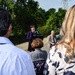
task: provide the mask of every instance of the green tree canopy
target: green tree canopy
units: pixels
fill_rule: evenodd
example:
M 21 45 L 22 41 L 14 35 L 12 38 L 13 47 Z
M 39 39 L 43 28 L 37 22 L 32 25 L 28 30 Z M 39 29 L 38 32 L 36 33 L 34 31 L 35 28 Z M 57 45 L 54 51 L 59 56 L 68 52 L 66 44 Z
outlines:
M 55 13 L 55 9 L 52 9 L 48 11 L 52 13 L 49 14 L 49 18 L 46 20 L 46 24 L 44 26 L 40 27 L 38 27 L 38 29 L 39 33 L 45 35 L 49 35 L 51 31 L 51 30 L 55 30 L 56 33 L 58 33 L 58 29 L 61 27 L 65 14 L 66 10 L 65 10 L 61 8 L 59 8 L 57 13 L 56 11 Z M 52 10 L 53 10 L 53 11 L 52 12 Z
M 62 21 L 63 21 L 66 10 L 65 10 L 61 8 L 60 7 L 57 13 L 56 10 L 57 9 L 52 8 L 47 11 L 43 10 L 45 9 L 39 8 L 39 3 L 37 1 L 31 0 L 0 0 L 0 7 L 4 7 L 5 8 L 11 13 L 12 19 L 13 31 L 13 35 L 25 35 L 29 30 L 30 25 L 33 24 L 34 24 L 37 29 L 38 29 L 39 33 L 44 34 L 42 35 L 46 35 L 50 34 L 51 29 L 52 30 L 56 30 L 57 33 L 57 29 L 61 27 Z

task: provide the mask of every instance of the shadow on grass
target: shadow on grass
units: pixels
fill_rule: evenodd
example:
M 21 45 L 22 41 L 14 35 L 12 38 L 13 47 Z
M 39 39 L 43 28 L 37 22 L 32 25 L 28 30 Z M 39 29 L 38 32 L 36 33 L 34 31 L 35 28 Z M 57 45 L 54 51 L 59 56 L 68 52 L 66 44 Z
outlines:
M 25 42 L 29 41 L 26 39 L 26 35 L 19 35 L 15 36 L 10 36 L 9 38 L 12 42 L 12 43 L 16 45 L 20 44 L 24 42 Z M 35 35 L 33 39 L 38 38 L 43 39 L 45 37 L 42 35 L 36 35 L 36 37 Z
M 11 40 L 13 44 L 17 45 L 24 42 L 27 42 L 26 37 L 26 35 L 19 35 L 15 36 L 10 36 L 9 39 Z

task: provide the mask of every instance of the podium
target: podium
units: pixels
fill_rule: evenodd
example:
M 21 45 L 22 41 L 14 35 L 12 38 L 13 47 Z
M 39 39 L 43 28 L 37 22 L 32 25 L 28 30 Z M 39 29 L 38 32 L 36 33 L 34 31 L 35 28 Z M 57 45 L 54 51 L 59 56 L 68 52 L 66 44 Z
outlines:
M 42 39 L 43 41 L 44 36 L 39 34 L 38 35 L 34 35 L 33 38 L 33 39 L 38 38 Z

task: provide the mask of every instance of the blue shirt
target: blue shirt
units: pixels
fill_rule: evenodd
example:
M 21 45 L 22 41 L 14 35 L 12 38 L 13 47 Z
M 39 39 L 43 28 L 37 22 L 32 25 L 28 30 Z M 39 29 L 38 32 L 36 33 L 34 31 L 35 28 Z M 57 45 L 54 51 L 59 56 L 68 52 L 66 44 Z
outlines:
M 22 50 L 13 45 L 13 44 L 8 38 L 4 37 L 0 37 L 0 75 L 35 75 L 34 68 L 32 61 L 29 54 Z

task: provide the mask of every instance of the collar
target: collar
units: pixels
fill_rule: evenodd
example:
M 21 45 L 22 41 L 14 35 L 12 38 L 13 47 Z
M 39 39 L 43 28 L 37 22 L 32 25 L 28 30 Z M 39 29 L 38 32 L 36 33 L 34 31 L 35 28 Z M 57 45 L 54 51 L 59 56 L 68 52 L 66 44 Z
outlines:
M 4 37 L 0 37 L 0 43 L 3 44 L 12 44 L 13 46 L 13 44 L 8 38 Z
M 35 51 L 39 51 L 39 52 L 43 50 L 39 49 L 35 49 Z

